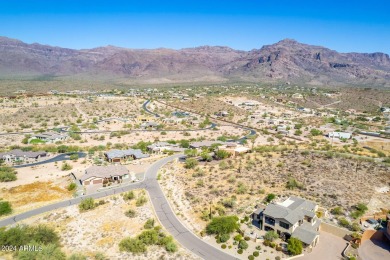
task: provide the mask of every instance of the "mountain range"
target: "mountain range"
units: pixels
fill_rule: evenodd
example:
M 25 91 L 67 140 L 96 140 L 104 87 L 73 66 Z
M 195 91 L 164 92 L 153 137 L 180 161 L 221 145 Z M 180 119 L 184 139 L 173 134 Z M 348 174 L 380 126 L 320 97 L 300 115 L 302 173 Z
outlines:
M 36 43 L 28 44 L 21 41 L 0 36 L 0 78 L 37 77 L 49 77 L 118 80 L 129 82 L 148 83 L 214 82 L 240 82 L 291 83 L 321 86 L 341 86 L 390 87 L 390 58 L 388 54 L 382 53 L 340 53 L 324 47 L 304 44 L 290 39 L 286 39 L 271 45 L 266 45 L 260 48 L 249 51 L 236 50 L 228 47 L 214 46 L 205 46 L 175 50 L 162 48 L 156 49 L 130 49 L 110 46 L 78 50 L 44 45 Z

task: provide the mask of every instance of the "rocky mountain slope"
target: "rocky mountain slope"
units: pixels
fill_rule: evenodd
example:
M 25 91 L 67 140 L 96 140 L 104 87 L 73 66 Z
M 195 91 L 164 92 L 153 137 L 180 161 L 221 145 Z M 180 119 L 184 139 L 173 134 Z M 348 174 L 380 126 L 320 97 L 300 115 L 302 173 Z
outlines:
M 390 87 L 390 58 L 388 54 L 380 53 L 341 53 L 322 47 L 303 44 L 293 40 L 286 39 L 272 45 L 268 45 L 249 51 L 240 51 L 225 47 L 218 47 L 206 46 L 176 50 L 168 49 L 129 49 L 109 46 L 83 50 L 76 50 L 37 44 L 27 44 L 20 41 L 0 36 L 0 77 L 5 78 L 25 76 L 47 76 L 118 79 L 148 83 L 209 82 L 235 81 L 256 82 L 287 82 L 312 85 L 363 86 Z

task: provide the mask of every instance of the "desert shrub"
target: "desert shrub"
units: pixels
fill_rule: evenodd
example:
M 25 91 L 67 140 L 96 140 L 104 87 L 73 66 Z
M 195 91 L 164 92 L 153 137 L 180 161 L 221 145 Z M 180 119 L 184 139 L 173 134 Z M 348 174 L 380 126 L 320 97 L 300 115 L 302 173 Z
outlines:
M 129 210 L 125 212 L 125 215 L 130 218 L 134 218 L 136 215 L 136 211 L 132 209 L 129 209 Z
M 350 228 L 353 230 L 351 231 L 360 231 L 361 229 L 360 225 L 358 223 L 354 222 L 354 224 L 353 222 Z
M 235 236 L 234 239 L 235 241 L 239 241 L 243 239 L 242 235 L 240 234 L 239 234 Z
M 65 162 L 65 163 L 62 164 L 61 170 L 63 171 L 67 171 L 72 169 L 73 167 L 69 164 Z
M 32 226 L 22 225 L 24 226 L 18 225 L 18 226 L 6 229 L 0 229 L 0 244 L 4 246 L 13 246 L 18 247 L 32 243 L 42 245 L 46 245 L 50 244 L 59 245 L 59 237 L 55 231 L 51 228 L 44 225 Z
M 236 204 L 236 200 L 232 198 L 225 198 L 227 199 L 223 199 L 222 202 L 221 202 L 224 207 L 229 208 L 234 208 L 235 204 Z
M 187 169 L 191 169 L 195 168 L 198 164 L 198 161 L 196 159 L 192 158 L 187 158 L 185 162 L 184 167 Z
M 83 199 L 80 203 L 79 206 L 79 210 L 81 211 L 85 211 L 93 209 L 97 206 L 96 205 L 93 198 L 85 198 L 87 199 Z
M 72 183 L 69 184 L 67 188 L 69 190 L 67 191 L 71 191 L 74 190 L 77 186 L 77 184 L 72 182 Z
M 248 248 L 248 244 L 245 240 L 241 240 L 239 243 L 239 245 L 238 245 L 240 249 L 244 249 L 244 250 Z
M 137 238 L 125 238 L 119 243 L 119 247 L 120 251 L 125 251 L 135 253 L 142 253 L 147 251 L 147 247 L 146 246 L 142 241 Z
M 134 192 L 133 191 L 129 191 L 129 192 L 123 194 L 123 199 L 126 200 L 131 200 L 135 198 Z
M 167 252 L 175 252 L 179 249 L 177 249 L 177 245 L 173 242 L 172 241 L 167 243 L 166 242 L 165 248 Z
M 302 242 L 296 238 L 292 237 L 288 240 L 287 251 L 292 255 L 298 255 L 302 253 L 303 247 Z
M 222 244 L 221 247 L 222 249 L 226 249 L 227 245 L 226 247 L 226 244 Z
M 243 194 L 247 193 L 248 189 L 248 188 L 243 182 L 239 182 L 237 187 L 236 192 L 238 194 Z
M 281 260 L 280 256 L 276 256 L 275 259 L 276 260 Z
M 253 255 L 249 255 L 248 258 L 250 260 L 254 260 L 255 257 Z
M 225 159 L 226 158 L 230 156 L 231 155 L 227 152 L 223 150 L 219 150 L 215 152 L 215 156 L 217 160 Z
M 4 182 L 15 181 L 17 178 L 15 169 L 12 168 L 7 166 L 0 166 L 0 182 Z
M 97 260 L 108 260 L 108 259 L 103 253 L 99 252 L 97 252 L 96 254 L 95 252 L 94 259 Z
M 258 257 L 259 255 L 259 251 L 254 251 L 253 254 L 253 256 Z M 256 247 L 256 249 L 257 249 L 257 248 Z
M 148 245 L 152 245 L 157 244 L 158 240 L 158 232 L 154 230 L 144 230 L 138 237 L 138 239 L 142 241 L 144 244 Z
M 261 250 L 261 246 L 259 244 L 257 247 L 256 245 L 256 250 Z
M 341 226 L 346 227 L 348 228 L 350 225 L 349 221 L 348 220 L 344 218 L 340 218 L 338 221 Z
M 238 218 L 237 216 L 220 216 L 222 217 L 218 217 L 212 218 L 211 222 L 206 226 L 206 232 L 209 234 L 220 234 L 218 235 L 233 233 L 231 232 L 235 231 L 239 226 L 238 222 L 237 224 Z
M 144 228 L 147 229 L 152 229 L 154 227 L 155 221 L 153 218 L 149 218 L 144 225 Z
M 223 243 L 228 241 L 230 239 L 230 235 L 228 234 L 223 234 L 219 237 L 219 241 Z
M 66 256 L 64 252 L 62 252 L 60 247 L 56 244 L 52 244 L 52 243 L 46 245 L 37 243 L 36 242 L 32 242 L 27 245 L 39 247 L 42 249 L 38 251 L 32 250 L 21 250 L 17 252 L 16 260 L 17 259 L 23 260 L 26 259 L 37 260 L 41 259 L 50 260 L 65 260 Z M 75 259 L 73 258 L 68 258 L 71 259 Z
M 338 207 L 340 206 L 336 207 L 332 209 L 331 208 L 331 213 L 335 215 L 340 215 L 344 214 L 344 210 L 340 207 Z
M 268 194 L 265 200 L 267 201 L 265 202 L 269 202 L 268 203 L 272 201 L 274 198 L 275 200 L 276 195 L 272 193 Z
M 249 241 L 250 239 L 250 237 L 246 236 L 244 238 L 245 241 Z
M 244 253 L 243 252 L 243 250 L 242 249 L 238 249 L 237 253 L 240 254 Z
M 147 198 L 146 197 L 142 195 L 142 196 L 139 197 L 136 202 L 136 206 L 138 207 L 142 206 L 147 202 Z
M 270 242 L 274 241 L 274 240 L 279 238 L 279 235 L 274 231 L 269 231 L 264 235 L 264 239 L 267 241 L 271 241 Z
M 12 213 L 12 208 L 11 204 L 7 201 L 0 201 L 0 216 L 6 215 Z
M 70 155 L 70 160 L 75 161 L 77 161 L 79 159 L 79 155 L 76 153 L 74 153 Z

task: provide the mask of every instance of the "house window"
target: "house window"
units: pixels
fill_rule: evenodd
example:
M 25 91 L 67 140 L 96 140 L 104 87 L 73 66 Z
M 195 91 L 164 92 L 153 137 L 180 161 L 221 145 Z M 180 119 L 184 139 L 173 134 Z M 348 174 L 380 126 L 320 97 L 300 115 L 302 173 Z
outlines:
M 280 220 L 279 224 L 282 228 L 289 229 L 290 225 L 281 221 Z
M 274 219 L 269 217 L 265 217 L 265 223 L 273 226 L 275 225 L 275 220 Z

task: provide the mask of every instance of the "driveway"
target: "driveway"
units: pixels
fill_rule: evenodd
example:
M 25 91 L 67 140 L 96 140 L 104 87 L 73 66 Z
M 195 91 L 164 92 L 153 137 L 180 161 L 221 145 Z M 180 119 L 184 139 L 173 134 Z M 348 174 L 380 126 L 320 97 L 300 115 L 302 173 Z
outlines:
M 386 260 L 390 259 L 390 246 L 389 244 L 382 241 L 374 240 L 367 240 L 359 247 L 358 252 L 361 259 L 366 260 Z
M 315 248 L 313 249 L 311 253 L 308 253 L 301 257 L 296 259 L 303 260 L 334 260 L 343 259 L 342 252 L 348 243 L 343 239 L 326 232 L 320 232 L 320 237 L 319 242 Z

